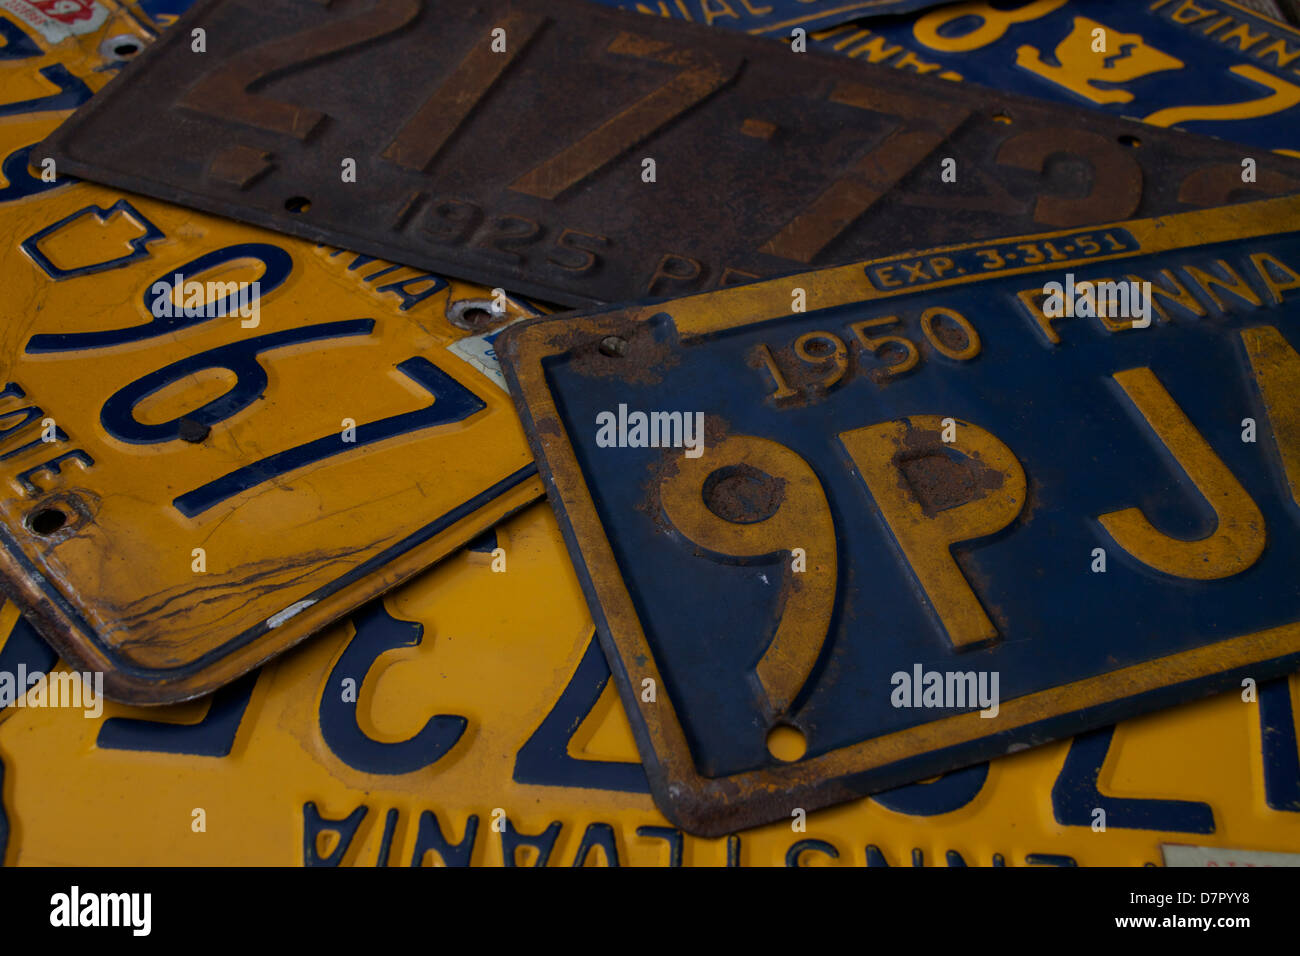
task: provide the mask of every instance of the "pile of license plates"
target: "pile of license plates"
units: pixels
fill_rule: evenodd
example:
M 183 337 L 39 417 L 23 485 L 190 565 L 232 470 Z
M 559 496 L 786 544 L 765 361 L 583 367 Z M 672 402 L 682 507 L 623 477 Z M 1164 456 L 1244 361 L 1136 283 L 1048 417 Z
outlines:
M 1285 2 L 1220 0 L 606 0 L 0 0 L 0 361 L 0 863 L 147 865 L 1285 865 L 1300 862 L 1300 38 Z

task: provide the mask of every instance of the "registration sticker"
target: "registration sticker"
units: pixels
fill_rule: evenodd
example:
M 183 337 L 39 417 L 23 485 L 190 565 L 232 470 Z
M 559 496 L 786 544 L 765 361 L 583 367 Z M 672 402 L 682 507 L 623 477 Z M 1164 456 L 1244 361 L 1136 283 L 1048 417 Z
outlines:
M 1292 573 L 1300 556 L 1300 448 L 1295 399 L 1300 363 L 1293 323 L 1300 286 L 1300 197 L 920 252 L 690 297 L 523 324 L 503 337 L 507 373 L 579 568 L 662 810 L 686 829 L 708 835 L 839 802 L 1229 687 L 1243 694 L 1300 664 L 1300 593 Z

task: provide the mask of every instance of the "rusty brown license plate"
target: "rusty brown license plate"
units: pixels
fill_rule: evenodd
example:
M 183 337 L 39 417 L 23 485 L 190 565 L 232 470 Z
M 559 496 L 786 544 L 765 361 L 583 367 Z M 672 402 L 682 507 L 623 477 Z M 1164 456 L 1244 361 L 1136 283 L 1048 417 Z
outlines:
M 565 0 L 463 4 L 440 0 L 257 0 L 205 0 L 32 153 L 74 175 L 362 252 L 577 305 L 691 292 L 914 248 L 1158 214 L 1300 190 L 1300 165 L 1293 159 L 1086 111 L 799 51 L 792 45 Z

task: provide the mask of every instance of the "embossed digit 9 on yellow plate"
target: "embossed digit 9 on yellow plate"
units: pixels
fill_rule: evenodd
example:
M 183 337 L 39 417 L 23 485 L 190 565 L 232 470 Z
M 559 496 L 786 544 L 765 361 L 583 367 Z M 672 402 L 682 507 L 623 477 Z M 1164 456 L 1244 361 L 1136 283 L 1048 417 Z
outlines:
M 146 703 L 183 699 L 218 687 L 426 566 L 542 493 L 521 431 L 492 359 L 491 341 L 501 326 L 530 312 L 503 294 L 417 270 L 287 238 L 164 204 L 54 177 L 28 165 L 29 146 L 57 124 L 58 104 L 21 102 L 0 127 L 6 186 L 0 193 L 0 224 L 7 249 L 0 262 L 5 313 L 0 345 L 0 560 L 5 587 L 62 655 L 86 669 L 106 671 L 109 695 Z M 64 58 L 84 70 L 85 50 L 68 43 L 45 54 L 11 32 L 1 69 L 11 90 L 73 83 Z

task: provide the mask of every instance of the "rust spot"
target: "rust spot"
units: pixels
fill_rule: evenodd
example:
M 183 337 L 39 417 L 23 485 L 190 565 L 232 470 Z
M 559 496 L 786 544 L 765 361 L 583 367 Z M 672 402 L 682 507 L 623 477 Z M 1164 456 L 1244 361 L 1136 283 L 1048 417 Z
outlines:
M 706 507 L 716 515 L 729 522 L 743 524 L 757 523 L 771 517 L 779 509 L 785 498 L 785 480 L 771 475 L 749 464 L 741 464 L 722 466 L 710 474 L 703 484 L 702 495 Z
M 920 505 L 924 514 L 930 516 L 984 497 L 990 492 L 1002 487 L 1005 479 L 1001 472 L 984 464 L 977 454 L 969 454 L 942 441 L 940 431 L 909 428 L 893 460 L 900 473 L 900 483 Z
M 662 382 L 664 372 L 680 363 L 680 359 L 673 341 L 655 341 L 653 326 L 622 313 L 612 322 L 602 321 L 598 329 L 583 332 L 571 331 L 560 334 L 547 341 L 551 347 L 567 354 L 569 367 L 579 375 L 592 378 L 611 378 L 635 385 L 652 385 Z M 610 346 L 615 339 L 621 343 L 616 349 Z

